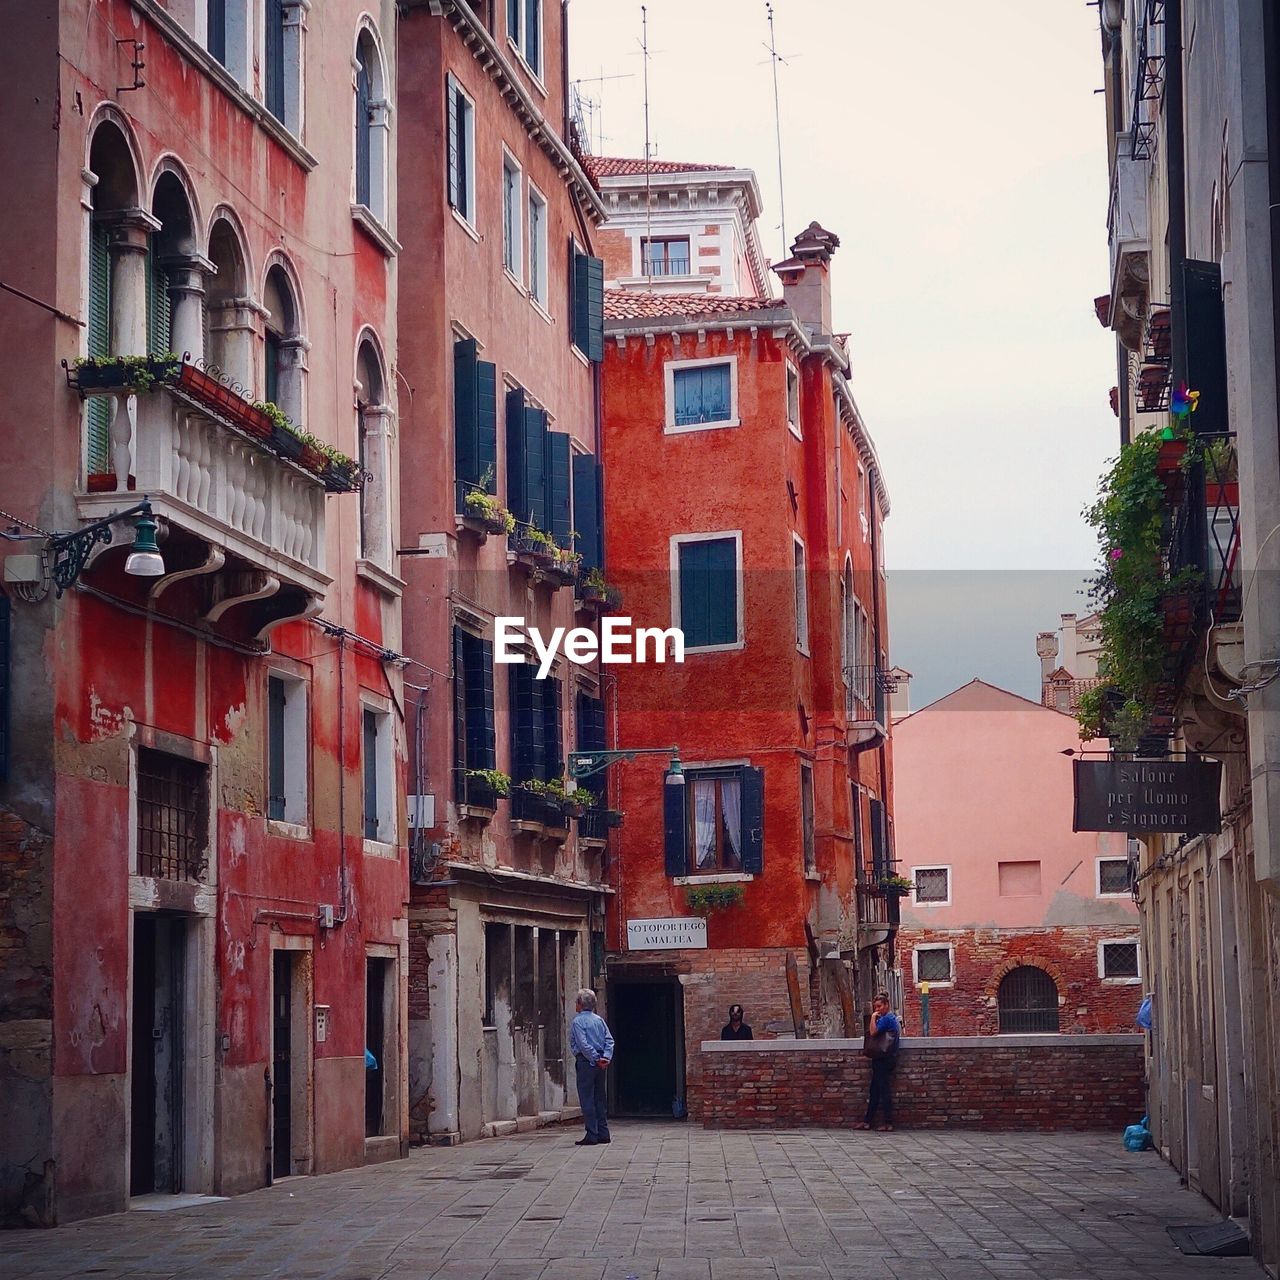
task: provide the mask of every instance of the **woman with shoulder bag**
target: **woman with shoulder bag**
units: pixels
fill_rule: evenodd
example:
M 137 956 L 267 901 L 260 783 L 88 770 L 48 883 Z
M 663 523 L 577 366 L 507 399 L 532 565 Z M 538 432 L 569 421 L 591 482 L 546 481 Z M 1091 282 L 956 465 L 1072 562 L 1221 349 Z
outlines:
M 881 992 L 876 995 L 864 1042 L 863 1054 L 870 1059 L 871 1077 L 868 1104 L 864 1120 L 855 1127 L 866 1131 L 874 1127 L 883 1132 L 892 1131 L 892 1090 L 891 1077 L 896 1065 L 902 1028 L 897 1017 L 890 1009 L 888 993 Z M 874 1122 L 877 1111 L 881 1112 L 883 1122 L 877 1126 Z

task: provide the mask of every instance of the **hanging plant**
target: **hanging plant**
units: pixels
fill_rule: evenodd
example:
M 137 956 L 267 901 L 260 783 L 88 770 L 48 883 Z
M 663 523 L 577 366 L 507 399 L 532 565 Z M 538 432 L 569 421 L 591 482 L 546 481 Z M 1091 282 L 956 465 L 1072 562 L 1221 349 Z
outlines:
M 687 886 L 685 890 L 685 899 L 687 908 L 694 913 L 705 917 L 718 910 L 722 910 L 741 905 L 745 899 L 743 887 L 739 884 L 709 884 L 707 885 Z

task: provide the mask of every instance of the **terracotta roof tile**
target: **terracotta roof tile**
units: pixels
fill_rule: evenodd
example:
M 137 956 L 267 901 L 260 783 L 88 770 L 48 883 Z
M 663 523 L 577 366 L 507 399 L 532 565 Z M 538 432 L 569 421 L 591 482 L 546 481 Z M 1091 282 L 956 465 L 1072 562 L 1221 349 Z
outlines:
M 769 310 L 783 305 L 781 299 L 756 296 L 731 296 L 719 294 L 701 294 L 649 293 L 612 289 L 604 291 L 604 314 L 606 319 L 638 319 L 672 317 L 696 318 L 702 316 L 725 315 Z
M 689 172 L 722 171 L 733 170 L 737 166 L 706 163 L 690 163 L 660 160 L 646 161 L 634 158 L 607 157 L 588 155 L 583 158 L 589 176 L 597 180 L 611 177 L 642 176 L 647 172 L 657 174 L 671 174 Z

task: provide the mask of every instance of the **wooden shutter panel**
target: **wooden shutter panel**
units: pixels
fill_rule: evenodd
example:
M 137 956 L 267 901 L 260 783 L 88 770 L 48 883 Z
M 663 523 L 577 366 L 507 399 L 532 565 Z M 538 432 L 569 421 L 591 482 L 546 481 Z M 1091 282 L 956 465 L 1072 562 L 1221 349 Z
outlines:
M 572 523 L 570 481 L 571 470 L 569 437 L 565 432 L 545 432 L 544 486 L 547 523 L 545 527 L 561 548 L 571 549 L 570 534 L 577 528 Z
M 679 543 L 678 556 L 680 623 L 687 647 L 703 646 L 710 643 L 710 626 L 708 576 L 706 567 L 708 543 L 704 542 Z
M 146 283 L 147 325 L 147 353 L 157 355 L 168 354 L 170 342 L 170 305 L 168 273 L 158 265 L 153 245 L 149 244 L 147 256 Z
M 465 704 L 466 762 L 469 769 L 493 768 L 495 752 L 494 735 L 492 644 L 468 632 L 462 631 L 462 653 L 464 670 Z
M 91 228 L 89 242 L 89 281 L 87 339 L 87 354 L 91 357 L 109 356 L 111 349 L 111 294 L 110 285 L 111 267 L 108 229 L 95 223 Z M 86 406 L 86 451 L 87 475 L 109 474 L 111 470 L 109 432 L 111 401 L 108 397 L 96 396 L 89 399 Z
M 506 487 L 507 505 L 518 521 L 528 521 L 528 504 L 525 486 L 526 471 L 524 458 L 525 446 L 524 421 L 525 405 L 523 388 L 514 388 L 507 392 L 505 405 L 506 423 Z
M 375 714 L 365 708 L 363 712 L 363 754 L 364 838 L 378 840 L 377 746 L 377 724 Z
M 482 763 L 476 767 L 496 769 L 496 748 L 494 694 L 494 671 L 493 642 L 481 638 L 478 642 L 478 657 L 482 695 L 482 708 L 481 717 L 483 726 L 482 751 Z
M 284 681 L 276 677 L 268 677 L 268 818 L 283 821 L 285 814 L 284 776 L 285 770 L 284 718 L 286 696 Z
M 521 782 L 540 777 L 539 769 L 543 758 L 543 725 L 540 690 L 533 666 L 527 662 L 510 666 L 511 714 L 513 728 L 512 741 L 512 773 L 514 780 Z
M 604 289 L 604 264 L 601 258 L 586 256 L 584 260 L 584 273 L 586 277 L 587 311 L 586 345 L 582 348 L 589 360 L 599 363 L 603 360 L 603 311 Z
M 712 644 L 731 644 L 738 640 L 736 546 L 733 538 L 707 542 L 708 554 L 706 569 L 706 579 L 708 598 L 707 610 Z
M 496 471 L 497 467 L 496 374 L 496 364 L 485 361 L 476 361 L 476 470 L 475 483 L 480 484 L 483 480 L 485 490 L 493 495 L 497 493 Z
M 284 24 L 284 0 L 265 0 L 265 51 L 266 107 L 276 119 L 283 122 L 285 113 Z
M 454 402 L 455 470 L 458 511 L 465 511 L 464 501 L 466 492 L 478 481 L 479 433 L 479 392 L 477 372 L 477 343 L 473 338 L 454 342 Z
M 573 528 L 578 533 L 577 550 L 582 553 L 582 569 L 587 570 L 603 567 L 601 527 L 600 486 L 599 468 L 595 456 L 590 454 L 575 454 L 572 459 L 573 501 Z
M 586 355 L 589 322 L 587 282 L 585 268 L 586 255 L 577 250 L 571 238 L 570 245 L 572 268 L 571 307 L 571 332 L 572 342 Z
M 561 778 L 564 772 L 563 744 L 561 726 L 562 702 L 562 682 L 554 676 L 534 683 L 540 686 L 543 724 L 543 752 L 541 777 L 548 781 Z
M 686 809 L 685 793 L 690 787 L 667 785 L 664 778 L 662 785 L 663 793 L 664 859 L 666 875 L 670 877 L 685 876 L 688 872 Z
M 460 177 L 460 165 L 458 132 L 459 124 L 457 89 L 452 77 L 446 77 L 447 110 L 447 133 L 448 200 L 451 208 L 459 209 Z
M 356 90 L 355 129 L 356 204 L 369 207 L 371 203 L 371 117 L 372 83 L 366 57 L 366 51 L 362 44 L 357 53 L 358 64 Z
M 746 767 L 741 770 L 741 800 L 742 864 L 745 873 L 761 874 L 763 869 L 763 769 Z
M 454 797 L 460 803 L 465 801 L 465 773 L 468 766 L 466 746 L 466 693 L 465 660 L 462 629 L 455 624 L 452 637 L 454 713 Z
M 1184 266 L 1186 328 L 1186 383 L 1201 392 L 1196 413 L 1190 422 L 1198 434 L 1226 433 L 1231 430 L 1228 412 L 1228 378 L 1226 352 L 1225 322 L 1220 266 L 1216 262 L 1187 260 Z
M 525 469 L 524 494 L 527 512 L 523 519 L 545 531 L 547 516 L 545 475 L 546 430 L 547 414 L 542 410 L 526 406 L 523 415 L 523 428 L 524 434 L 523 457 Z
M 888 874 L 888 838 L 885 807 L 880 799 L 874 797 L 870 798 L 870 810 L 872 845 L 872 870 L 873 878 L 878 880 Z

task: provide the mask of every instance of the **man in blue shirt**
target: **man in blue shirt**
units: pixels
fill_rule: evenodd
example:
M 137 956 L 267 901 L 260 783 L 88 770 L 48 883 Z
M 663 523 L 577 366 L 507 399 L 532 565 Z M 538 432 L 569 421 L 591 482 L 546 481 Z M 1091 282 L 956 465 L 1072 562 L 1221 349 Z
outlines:
M 892 1074 L 896 1066 L 902 1028 L 897 1017 L 890 1009 L 890 1001 L 887 993 L 881 992 L 875 996 L 872 1015 L 869 1019 L 864 1051 L 870 1059 L 871 1077 L 868 1105 L 863 1122 L 855 1127 L 865 1130 L 875 1127 L 886 1132 L 893 1129 Z M 877 1126 L 873 1124 L 878 1109 L 881 1113 L 883 1122 Z
M 585 988 L 578 991 L 576 999 L 576 1013 L 570 1028 L 570 1049 L 574 1056 L 577 1091 L 586 1129 L 586 1136 L 574 1144 L 581 1146 L 607 1143 L 611 1141 L 607 1119 L 606 1088 L 606 1072 L 613 1055 L 614 1040 L 604 1019 L 595 1012 L 597 1002 L 595 992 Z

